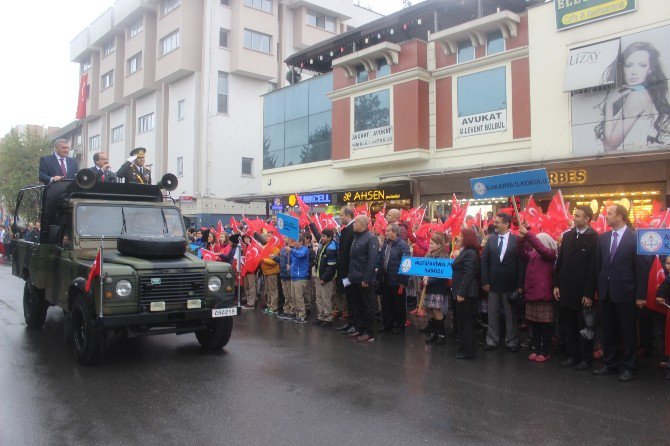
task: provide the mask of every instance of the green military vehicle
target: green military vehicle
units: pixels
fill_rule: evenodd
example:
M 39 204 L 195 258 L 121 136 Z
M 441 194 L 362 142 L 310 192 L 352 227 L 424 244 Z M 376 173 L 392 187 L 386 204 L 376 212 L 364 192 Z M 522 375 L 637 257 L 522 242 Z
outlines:
M 24 234 L 14 240 L 13 274 L 25 280 L 23 303 L 25 323 L 31 328 L 41 328 L 45 322 L 48 306 L 59 306 L 65 314 L 65 341 L 73 346 L 76 358 L 82 364 L 92 364 L 103 358 L 107 334 L 114 332 L 130 337 L 172 333 L 194 333 L 200 344 L 207 350 L 219 350 L 227 344 L 231 335 L 234 316 L 240 313 L 234 290 L 234 272 L 229 264 L 221 262 L 204 262 L 186 251 L 187 241 L 182 215 L 172 199 L 164 196 L 162 189 L 173 191 L 178 179 L 169 173 L 157 185 L 99 182 L 92 170 L 84 169 L 78 173 L 75 180 L 25 187 L 18 194 L 13 229 L 15 234 Z M 102 248 L 100 277 L 91 274 L 98 252 Z M 28 222 L 41 222 L 41 229 L 28 234 Z

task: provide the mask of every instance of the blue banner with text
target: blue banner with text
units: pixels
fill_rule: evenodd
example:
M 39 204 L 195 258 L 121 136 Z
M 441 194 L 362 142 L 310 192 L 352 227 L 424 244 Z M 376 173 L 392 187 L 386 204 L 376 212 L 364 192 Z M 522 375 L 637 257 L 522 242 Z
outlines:
M 501 197 L 508 197 L 514 195 L 526 195 L 551 191 L 550 183 L 546 169 L 536 169 L 505 174 L 486 177 L 474 178 L 469 181 L 473 192 L 474 199 Z
M 403 257 L 400 266 L 398 273 L 403 275 L 435 277 L 440 278 L 451 279 L 453 271 L 452 270 L 453 259 L 441 258 L 419 257 Z

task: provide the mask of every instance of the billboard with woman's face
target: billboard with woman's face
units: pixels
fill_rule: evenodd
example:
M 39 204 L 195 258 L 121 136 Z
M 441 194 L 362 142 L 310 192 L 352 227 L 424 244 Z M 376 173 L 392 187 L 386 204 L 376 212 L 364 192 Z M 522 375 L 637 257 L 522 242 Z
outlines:
M 618 56 L 601 74 L 601 91 L 588 93 L 573 92 L 572 101 L 572 136 L 574 156 L 583 156 L 601 153 L 632 152 L 640 151 L 670 149 L 670 109 L 668 92 L 670 60 L 670 25 L 621 37 Z M 612 85 L 606 86 L 611 79 L 616 79 Z

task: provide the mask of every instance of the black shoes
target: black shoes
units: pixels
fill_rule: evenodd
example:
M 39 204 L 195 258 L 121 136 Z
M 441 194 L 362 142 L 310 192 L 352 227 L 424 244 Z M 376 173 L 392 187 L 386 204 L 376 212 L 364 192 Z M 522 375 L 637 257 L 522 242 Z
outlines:
M 610 368 L 606 366 L 602 367 L 594 370 L 593 373 L 598 376 L 602 376 L 611 375 L 617 373 L 617 370 L 615 369 Z
M 624 370 L 619 376 L 619 381 L 623 382 L 627 382 L 632 381 L 635 377 L 634 372 L 633 372 L 629 370 Z
M 577 365 L 577 361 L 570 357 L 561 362 L 560 366 L 563 367 L 572 367 Z
M 506 347 L 509 352 L 515 353 L 519 351 L 519 347 L 517 346 L 509 346 L 507 347 Z
M 581 361 L 576 365 L 576 369 L 581 371 L 590 369 L 591 368 L 591 364 L 585 361 Z
M 405 332 L 405 328 L 403 327 L 394 327 L 392 331 L 393 334 L 401 334 Z
M 484 351 L 492 351 L 496 349 L 497 349 L 497 345 L 493 345 L 487 344 L 488 345 L 484 346 Z

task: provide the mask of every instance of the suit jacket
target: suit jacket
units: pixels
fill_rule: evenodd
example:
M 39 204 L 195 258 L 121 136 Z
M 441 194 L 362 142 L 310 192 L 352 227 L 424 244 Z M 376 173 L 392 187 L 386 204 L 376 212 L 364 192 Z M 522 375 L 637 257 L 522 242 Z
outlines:
M 148 168 L 144 167 L 143 170 L 143 174 L 140 174 L 139 170 L 135 163 L 131 163 L 130 161 L 126 161 L 117 172 L 116 175 L 119 178 L 124 178 L 126 183 L 135 183 L 151 185 L 151 172 Z
M 116 175 L 113 171 L 109 170 L 106 171 L 101 169 L 96 166 L 95 165 L 92 169 L 95 173 L 98 179 L 98 181 L 103 181 L 103 176 L 104 178 L 104 182 L 109 183 L 115 183 L 116 181 Z
M 471 298 L 478 297 L 480 288 L 479 283 L 479 265 L 477 252 L 473 249 L 462 249 L 454 261 L 452 265 L 453 274 L 452 279 L 452 293 L 454 297 L 458 296 Z
M 577 230 L 573 229 L 564 234 L 554 270 L 554 286 L 560 288 L 560 306 L 570 309 L 577 310 L 582 308 L 581 299 L 587 295 L 587 287 L 598 242 L 598 234 L 590 227 L 577 238 Z
M 525 265 L 519 257 L 517 251 L 518 237 L 510 233 L 508 243 L 501 263 L 498 248 L 498 235 L 496 232 L 488 241 L 482 253 L 481 265 L 482 285 L 490 285 L 491 291 L 500 292 L 511 292 L 517 289 L 522 289 L 524 285 L 524 281 Z
M 610 245 L 612 237 L 612 230 L 600 235 L 598 239 L 598 243 L 594 257 L 592 272 L 587 289 L 587 297 L 593 297 L 597 291 L 600 300 L 608 299 L 615 303 L 631 303 L 638 299 L 646 299 L 648 274 L 650 269 L 651 263 L 649 256 L 637 255 L 637 241 L 635 231 L 627 227 L 611 262 L 610 261 Z
M 49 184 L 54 176 L 63 176 L 58 158 L 54 153 L 50 155 L 47 155 L 40 158 L 39 167 L 39 181 L 45 184 Z M 65 159 L 67 173 L 65 177 L 67 179 L 74 179 L 77 172 L 79 170 L 77 161 L 67 156 Z
M 336 283 L 337 293 L 341 294 L 345 294 L 345 289 L 342 284 L 342 279 L 348 277 L 349 273 L 349 268 L 351 247 L 354 239 L 353 222 L 341 229 L 339 239 L 339 250 L 337 266 L 337 279 Z

